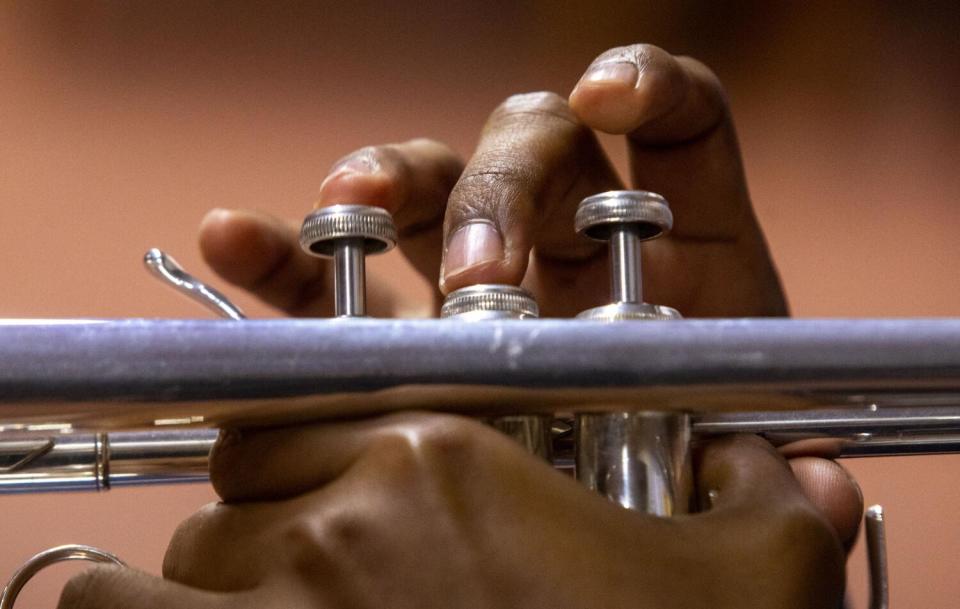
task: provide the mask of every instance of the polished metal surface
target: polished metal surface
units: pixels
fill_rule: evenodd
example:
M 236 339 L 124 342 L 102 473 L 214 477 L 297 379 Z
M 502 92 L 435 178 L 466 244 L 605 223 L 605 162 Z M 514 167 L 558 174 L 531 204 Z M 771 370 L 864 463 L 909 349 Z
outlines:
M 537 317 L 539 310 L 536 301 L 530 293 L 517 286 L 494 284 L 479 284 L 454 291 L 447 296 L 441 308 L 441 318 L 461 322 L 532 319 Z M 515 414 L 486 418 L 488 424 L 520 443 L 527 451 L 548 461 L 552 461 L 552 416 L 545 414 L 522 415 Z
M 529 292 L 518 286 L 494 284 L 479 284 L 455 290 L 447 296 L 441 308 L 440 318 L 455 318 L 461 320 L 472 320 L 523 319 L 539 317 L 539 309 L 536 301 Z
M 106 434 L 7 432 L 0 434 L 0 494 L 58 491 L 95 491 L 128 486 L 207 481 L 207 457 L 217 436 L 217 431 L 209 429 L 172 429 L 142 432 L 117 432 Z M 840 458 L 960 453 L 960 405 L 904 408 L 878 409 L 873 408 L 784 412 L 722 413 L 692 416 L 692 432 L 695 437 L 734 433 L 760 433 L 777 442 L 817 441 L 821 453 Z M 573 470 L 575 457 L 573 433 L 565 421 L 544 416 L 535 418 L 553 423 L 553 463 L 558 469 Z M 521 439 L 523 444 L 534 446 L 548 433 L 514 424 L 525 416 L 495 416 L 497 429 Z M 111 461 L 105 467 L 100 463 L 106 453 Z M 108 454 L 97 446 L 110 446 Z M 547 454 L 538 448 L 530 452 Z M 101 479 L 105 471 L 109 480 Z
M 170 256 L 157 248 L 151 248 L 144 256 L 144 265 L 151 274 L 184 295 L 222 317 L 234 320 L 240 320 L 246 317 L 240 308 L 233 304 L 221 292 L 205 284 L 188 273 Z
M 621 412 L 592 413 L 578 412 L 575 417 L 575 475 L 589 487 L 625 507 L 663 516 L 686 512 L 689 508 L 692 485 L 692 467 L 690 461 L 690 418 L 682 412 L 639 412 L 625 410 Z M 582 312 L 579 319 L 610 322 L 619 321 L 655 321 L 680 319 L 677 310 L 643 303 L 640 241 L 661 236 L 672 227 L 672 215 L 666 201 L 660 196 L 646 191 L 613 191 L 585 198 L 578 207 L 575 222 L 577 232 L 592 238 L 609 241 L 611 303 Z
M 666 201 L 659 195 L 644 191 L 612 191 L 585 198 L 578 207 L 575 221 L 576 231 L 596 240 L 607 241 L 609 245 L 611 303 L 581 312 L 577 318 L 599 321 L 656 320 L 678 319 L 681 314 L 669 307 L 643 303 L 642 267 L 640 243 L 644 240 L 655 238 L 669 231 L 672 226 L 672 215 Z
M 960 453 L 960 406 L 924 406 L 881 408 L 875 404 L 868 404 L 859 408 L 785 412 L 724 413 L 703 414 L 695 417 L 694 430 L 700 436 L 734 433 L 759 433 L 777 444 L 793 442 L 815 442 L 819 452 L 845 458 L 879 456 L 897 456 Z
M 544 415 L 506 415 L 497 417 L 492 417 L 484 419 L 489 425 L 516 441 L 530 453 L 538 456 L 552 463 L 553 459 L 553 447 L 551 433 L 552 416 Z
M 681 319 L 680 313 L 673 308 L 645 303 L 614 302 L 586 310 L 577 315 L 577 319 L 595 321 L 613 322 L 624 321 L 663 321 Z
M 368 254 L 375 254 L 387 252 L 396 245 L 397 234 L 391 215 L 385 210 L 379 207 L 360 205 L 334 205 L 313 211 L 305 219 L 301 227 L 300 242 L 305 252 L 324 257 L 333 257 L 337 241 L 346 238 L 358 238 L 363 239 L 362 249 Z
M 576 458 L 576 477 L 589 488 L 625 507 L 660 516 L 669 516 L 689 512 L 693 485 L 692 466 L 690 455 L 690 422 L 687 414 L 664 412 L 640 412 L 636 413 L 604 413 L 582 414 L 577 417 L 575 430 Z
M 123 567 L 127 565 L 113 554 L 94 547 L 82 545 L 66 545 L 48 549 L 36 555 L 23 564 L 8 582 L 0 596 L 0 609 L 13 609 L 16 599 L 29 580 L 46 567 L 59 562 L 74 560 L 80 560 L 117 565 Z
M 267 424 L 368 415 L 408 409 L 438 409 L 478 416 L 513 414 L 521 403 L 525 414 L 563 412 L 657 410 L 695 412 L 799 410 L 813 408 L 911 407 L 960 405 L 960 320 L 679 320 L 668 323 L 607 324 L 574 320 L 511 320 L 453 324 L 446 320 L 282 320 L 214 321 L 210 320 L 36 321 L 0 320 L 0 430 L 27 429 L 39 425 L 69 425 L 75 430 L 103 431 L 177 425 Z
M 648 239 L 656 237 L 672 228 L 673 217 L 666 200 L 658 194 L 645 191 L 630 191 L 625 190 L 605 192 L 585 198 L 578 207 L 575 217 L 575 231 L 597 240 L 608 240 L 610 228 L 619 225 L 637 225 L 642 231 L 637 235 L 641 239 Z
M 365 262 L 363 247 L 363 240 L 359 238 L 343 238 L 338 241 L 334 248 L 334 276 L 335 316 L 362 317 L 366 315 L 365 285 L 366 285 Z
M 12 466 L 0 468 L 0 494 L 28 493 L 58 491 L 100 491 L 118 487 L 207 481 L 208 477 L 207 465 L 209 452 L 217 435 L 216 430 L 201 429 L 140 432 L 121 432 L 93 434 L 75 434 L 65 433 L 46 436 L 32 436 L 23 432 L 10 432 L 0 435 L 0 463 L 13 462 Z M 37 455 L 31 460 L 22 459 L 24 455 Z M 36 452 L 41 448 L 46 448 L 40 455 Z
M 882 506 L 874 505 L 867 509 L 864 517 L 870 584 L 870 595 L 869 605 L 870 609 L 889 609 L 889 577 L 887 559 L 885 524 L 885 515 Z
M 617 226 L 610 231 L 609 246 L 611 276 L 610 280 L 611 294 L 611 301 L 615 303 L 643 303 L 641 272 L 641 259 L 639 229 L 634 226 Z
M 366 315 L 365 289 L 365 255 L 387 252 L 395 246 L 397 238 L 396 230 L 391 215 L 381 208 L 358 205 L 336 205 L 313 211 L 304 221 L 301 228 L 300 241 L 302 248 L 311 255 L 334 258 L 335 316 L 340 317 L 362 317 Z
M 934 433 L 944 433 L 951 430 L 960 433 L 960 405 L 941 405 L 889 408 L 870 403 L 866 403 L 856 408 L 786 412 L 741 412 L 702 414 L 697 416 L 694 423 L 697 433 L 704 434 L 753 433 L 792 435 L 813 438 L 820 436 L 833 437 L 844 437 L 850 434 L 886 434 L 907 433 L 918 434 L 927 431 Z

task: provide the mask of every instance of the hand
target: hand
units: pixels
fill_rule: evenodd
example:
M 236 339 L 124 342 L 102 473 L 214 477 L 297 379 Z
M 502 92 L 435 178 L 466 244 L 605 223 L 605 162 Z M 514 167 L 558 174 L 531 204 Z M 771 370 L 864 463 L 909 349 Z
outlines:
M 427 140 L 364 148 L 340 160 L 322 184 L 317 207 L 346 202 L 383 206 L 394 214 L 400 234 L 399 249 L 428 280 L 444 292 L 475 283 L 525 283 L 537 296 L 545 316 L 569 316 L 606 301 L 608 293 L 606 247 L 573 234 L 573 217 L 577 204 L 586 196 L 623 186 L 592 131 L 627 135 L 633 186 L 663 194 L 674 210 L 675 226 L 670 236 L 644 245 L 646 289 L 649 302 L 672 306 L 688 317 L 785 315 L 788 308 L 751 207 L 731 118 L 720 83 L 706 67 L 691 58 L 676 58 L 650 45 L 636 45 L 607 51 L 593 63 L 567 100 L 547 92 L 513 96 L 496 109 L 483 129 L 476 152 L 466 165 L 447 146 Z M 293 315 L 330 315 L 330 280 L 327 265 L 302 253 L 297 243 L 298 223 L 286 223 L 255 213 L 217 211 L 205 218 L 200 235 L 201 248 L 209 264 L 226 279 Z M 372 277 L 370 303 L 374 314 L 389 315 L 404 295 L 375 293 L 381 283 Z
M 474 421 L 448 415 L 405 413 L 365 421 L 236 433 L 221 437 L 211 456 L 211 477 L 224 503 L 212 504 L 181 526 L 169 547 L 162 580 L 128 569 L 104 567 L 84 572 L 67 584 L 60 609 L 269 608 L 530 608 L 579 607 L 685 609 L 692 607 L 785 609 L 839 607 L 843 589 L 843 554 L 836 530 L 806 498 L 783 458 L 769 444 L 754 436 L 731 437 L 711 443 L 698 455 L 698 496 L 714 498 L 712 508 L 694 516 L 662 519 L 622 509 L 529 455 L 510 439 Z
M 362 149 L 338 162 L 322 185 L 318 206 L 347 202 L 380 205 L 394 213 L 400 233 L 400 250 L 431 282 L 440 276 L 439 289 L 445 292 L 478 282 L 522 283 L 535 292 L 546 315 L 567 316 L 603 302 L 607 291 L 606 250 L 600 245 L 572 235 L 573 212 L 583 196 L 623 186 L 600 149 L 591 129 L 627 135 L 634 186 L 659 192 L 671 202 L 676 220 L 672 236 L 645 245 L 647 300 L 676 307 L 687 316 L 785 315 L 786 304 L 749 201 L 733 127 L 720 85 L 706 67 L 688 58 L 674 58 L 656 48 L 641 45 L 611 50 L 596 59 L 567 101 L 548 93 L 513 96 L 494 112 L 483 131 L 477 151 L 466 166 L 444 145 L 426 139 Z M 296 240 L 298 223 L 287 224 L 259 214 L 220 211 L 207 216 L 201 231 L 201 247 L 210 265 L 227 279 L 293 315 L 329 315 L 330 283 L 326 265 L 301 253 Z M 848 541 L 857 529 L 862 502 L 855 484 L 836 463 L 804 456 L 790 461 L 805 492 Z M 389 315 L 404 295 L 377 293 L 378 281 L 372 279 L 370 300 L 374 315 Z
M 787 305 L 750 203 L 732 120 L 721 85 L 709 69 L 691 58 L 675 57 L 650 45 L 635 45 L 606 51 L 591 64 L 567 101 L 549 92 L 513 96 L 496 109 L 482 131 L 477 151 L 466 166 L 448 147 L 428 139 L 364 148 L 341 159 L 322 183 L 317 207 L 347 202 L 382 206 L 394 214 L 400 235 L 399 249 L 423 275 L 445 292 L 474 283 L 524 283 L 536 293 L 544 315 L 569 316 L 604 302 L 608 292 L 606 248 L 573 234 L 573 215 L 583 197 L 622 186 L 592 131 L 627 135 L 633 186 L 664 194 L 674 210 L 675 228 L 670 236 L 644 244 L 646 292 L 650 302 L 672 306 L 688 317 L 785 315 Z M 209 264 L 224 277 L 292 315 L 329 315 L 332 310 L 328 264 L 302 253 L 298 244 L 298 223 L 288 223 L 251 212 L 216 211 L 204 219 L 199 242 Z M 862 509 L 858 490 L 838 464 L 793 452 L 791 462 L 811 499 L 845 530 L 857 526 Z M 370 309 L 373 315 L 390 315 L 405 295 L 384 293 L 375 277 L 370 279 Z

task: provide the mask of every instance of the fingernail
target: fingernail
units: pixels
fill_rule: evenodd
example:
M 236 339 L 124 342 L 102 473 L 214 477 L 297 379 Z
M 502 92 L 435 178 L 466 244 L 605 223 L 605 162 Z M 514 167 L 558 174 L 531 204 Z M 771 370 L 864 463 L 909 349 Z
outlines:
M 321 194 L 327 185 L 332 181 L 348 175 L 363 175 L 375 173 L 380 166 L 367 155 L 349 157 L 338 162 L 332 167 L 328 175 L 321 184 L 320 188 Z
M 634 87 L 638 79 L 638 71 L 634 63 L 622 62 L 606 63 L 596 64 L 590 67 L 581 79 L 581 82 L 598 83 L 619 83 Z
M 201 229 L 209 225 L 221 222 L 227 219 L 231 215 L 231 211 L 223 208 L 214 208 L 207 211 L 201 221 Z
M 490 221 L 481 220 L 467 223 L 456 230 L 450 238 L 444 256 L 444 277 L 451 276 L 470 268 L 481 264 L 503 259 L 504 255 L 503 242 L 499 232 Z
M 370 155 L 365 154 L 361 154 L 348 157 L 337 162 L 331 169 L 330 173 L 333 174 L 346 172 L 363 173 L 371 173 L 377 170 L 379 166 Z

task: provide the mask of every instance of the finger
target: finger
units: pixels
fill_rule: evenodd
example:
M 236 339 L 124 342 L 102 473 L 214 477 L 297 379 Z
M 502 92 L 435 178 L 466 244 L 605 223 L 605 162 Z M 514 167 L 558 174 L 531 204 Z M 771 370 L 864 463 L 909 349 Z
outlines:
M 407 143 L 363 149 L 341 160 L 322 184 L 317 206 L 348 203 L 383 206 L 394 214 L 398 230 L 400 249 L 432 285 L 437 278 L 439 267 L 442 219 L 447 197 L 462 167 L 461 161 L 446 146 L 427 140 L 413 140 Z M 320 316 L 328 314 L 332 307 L 332 277 L 326 262 L 304 253 L 299 244 L 299 223 L 288 223 L 258 212 L 218 210 L 207 213 L 200 227 L 200 249 L 207 263 L 224 279 L 251 292 L 269 304 L 295 316 Z M 372 302 L 386 301 L 375 293 L 375 283 L 369 286 Z
M 276 557 L 271 555 L 269 544 L 260 543 L 263 528 L 276 521 L 276 504 L 268 503 L 246 506 L 242 509 L 221 503 L 213 503 L 205 506 L 177 527 L 165 553 L 162 568 L 164 578 L 196 589 L 217 592 L 250 590 L 259 586 L 276 562 Z
M 804 456 L 819 457 L 827 459 L 837 459 L 841 454 L 844 440 L 840 438 L 803 438 L 798 440 L 795 434 L 775 434 L 764 434 L 765 438 L 777 447 L 780 453 L 789 459 Z
M 322 315 L 332 308 L 332 281 L 324 261 L 312 257 L 303 252 L 299 245 L 299 227 L 259 212 L 216 209 L 208 213 L 201 223 L 199 241 L 201 252 L 208 265 L 225 280 L 252 293 L 267 303 L 295 316 Z
M 59 609 L 156 609 L 162 607 L 174 607 L 186 609 L 212 609 L 240 607 L 237 597 L 201 591 L 155 577 L 129 568 L 110 566 L 100 566 L 87 570 L 72 578 L 63 589 L 58 606 Z
M 608 50 L 595 60 L 570 96 L 570 106 L 586 125 L 608 133 L 627 134 L 632 158 L 631 168 L 636 185 L 663 194 L 676 210 L 673 234 L 677 236 L 730 238 L 737 236 L 743 214 L 749 208 L 736 140 L 722 136 L 732 126 L 721 85 L 713 72 L 694 59 L 676 57 L 652 45 L 639 44 Z
M 214 489 L 225 502 L 258 501 L 292 497 L 318 489 L 339 478 L 364 458 L 369 457 L 374 468 L 386 473 L 392 466 L 403 467 L 411 460 L 425 462 L 438 442 L 449 446 L 448 438 L 493 438 L 514 448 L 506 437 L 470 419 L 448 415 L 417 413 L 402 413 L 373 419 L 290 428 L 230 431 L 221 435 L 211 452 L 210 461 L 210 476 Z
M 550 262 L 561 262 L 568 278 L 576 278 L 577 264 L 596 261 L 605 254 L 600 244 L 574 235 L 573 220 L 577 204 L 587 195 L 620 187 L 620 182 L 592 132 L 581 124 L 561 97 L 549 92 L 512 96 L 493 113 L 485 126 L 476 151 L 450 196 L 444 228 L 445 246 L 441 287 L 446 292 L 474 283 L 505 283 L 517 285 L 524 279 L 532 248 L 548 274 L 552 269 Z M 606 274 L 600 273 L 600 286 L 606 281 Z M 584 280 L 592 280 L 591 274 L 584 274 Z
M 772 445 L 757 436 L 741 435 L 712 441 L 700 450 L 698 465 L 698 491 L 700 498 L 719 513 L 741 514 L 745 512 L 761 512 L 786 506 L 802 506 L 809 502 L 830 525 L 841 542 L 849 544 L 856 533 L 862 509 L 862 499 L 857 485 L 841 466 L 825 459 L 806 457 L 787 462 Z
M 415 139 L 404 143 L 366 147 L 346 156 L 336 163 L 322 184 L 316 208 L 337 204 L 357 204 L 379 206 L 392 213 L 398 232 L 398 247 L 416 269 L 434 286 L 437 279 L 440 265 L 443 219 L 448 197 L 463 169 L 463 161 L 449 147 L 429 139 Z
M 789 460 L 790 466 L 806 497 L 823 513 L 834 528 L 845 547 L 850 548 L 857 536 L 863 511 L 863 497 L 859 486 L 850 474 L 838 463 L 825 459 L 813 457 L 800 457 Z
M 697 472 L 698 494 L 702 501 L 714 510 L 762 509 L 766 506 L 776 505 L 791 497 L 802 497 L 802 492 L 786 461 L 772 445 L 757 436 L 749 435 L 733 435 L 710 441 L 698 451 Z
M 318 488 L 341 475 L 359 456 L 367 445 L 370 432 L 375 426 L 370 420 L 293 428 L 222 430 L 211 452 L 209 464 L 211 484 L 219 496 L 226 502 L 248 501 L 263 498 L 273 499 L 290 497 L 314 488 Z
M 838 438 L 811 438 L 787 443 L 777 447 L 778 452 L 787 459 L 800 485 L 808 499 L 825 515 L 837 532 L 840 539 L 848 550 L 852 547 L 858 533 L 863 511 L 863 495 L 858 483 L 843 466 L 832 460 L 839 456 L 842 440 Z M 766 438 L 776 443 L 776 439 Z
M 604 132 L 628 135 L 633 184 L 638 188 L 658 192 L 668 200 L 675 213 L 672 235 L 644 249 L 650 252 L 648 273 L 651 295 L 692 315 L 757 315 L 786 314 L 786 303 L 750 203 L 735 131 L 722 87 L 714 74 L 697 60 L 674 56 L 652 45 L 633 45 L 609 50 L 596 59 L 570 95 L 570 107 L 586 125 Z M 686 280 L 676 281 L 675 268 L 681 266 L 692 274 Z

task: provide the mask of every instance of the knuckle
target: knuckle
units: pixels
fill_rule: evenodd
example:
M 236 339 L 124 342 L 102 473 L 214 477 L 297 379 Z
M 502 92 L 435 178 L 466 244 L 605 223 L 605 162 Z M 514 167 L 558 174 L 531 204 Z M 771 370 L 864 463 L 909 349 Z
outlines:
M 441 157 L 455 158 L 457 155 L 455 151 L 446 144 L 436 139 L 425 137 L 415 137 L 404 142 L 400 146 L 411 148 L 419 148 L 434 151 Z
M 421 427 L 416 440 L 419 449 L 430 463 L 456 466 L 467 465 L 477 457 L 484 435 L 489 431 L 477 422 L 465 418 L 452 416 L 433 417 Z
M 352 547 L 367 538 L 371 532 L 371 523 L 362 513 L 355 510 L 342 510 L 326 516 L 323 521 L 322 532 L 323 538 L 331 545 L 339 550 L 346 547 Z
M 570 108 L 565 98 L 556 93 L 547 91 L 540 91 L 530 93 L 516 94 L 509 97 L 495 110 L 491 118 L 493 120 L 502 120 L 520 116 L 537 118 L 560 119 L 571 124 L 580 125 L 578 120 Z
M 452 213 L 448 221 L 469 218 L 497 216 L 496 211 L 515 202 L 524 193 L 524 185 L 533 182 L 533 171 L 528 161 L 515 151 L 507 150 L 497 150 L 478 153 L 453 189 L 450 197 Z
M 636 43 L 633 44 L 614 47 L 603 52 L 596 58 L 595 63 L 631 62 L 637 64 L 638 68 L 641 68 L 652 59 L 659 56 L 669 56 L 669 53 L 657 46 L 646 43 Z
M 391 433 L 382 439 L 377 448 L 382 454 L 388 478 L 401 485 L 409 485 L 420 478 L 451 474 L 455 476 L 467 468 L 475 466 L 482 453 L 483 437 L 491 431 L 473 420 L 451 415 L 425 414 L 411 418 L 391 428 Z
M 298 518 L 287 524 L 279 537 L 284 553 L 295 571 L 309 577 L 327 577 L 334 574 L 339 565 L 352 563 L 351 557 L 361 541 L 369 536 L 370 524 L 364 517 L 351 510 L 342 510 L 335 513 L 329 513 L 319 516 Z

